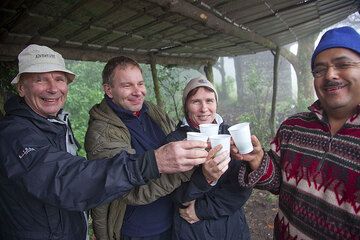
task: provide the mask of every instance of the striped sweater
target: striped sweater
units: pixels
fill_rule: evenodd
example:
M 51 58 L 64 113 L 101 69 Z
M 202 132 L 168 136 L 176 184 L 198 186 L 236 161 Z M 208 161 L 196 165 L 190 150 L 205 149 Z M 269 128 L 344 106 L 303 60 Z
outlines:
M 242 168 L 239 173 L 239 182 L 241 186 L 254 186 L 259 189 L 263 189 L 279 195 L 279 211 L 275 218 L 274 231 L 274 239 L 343 239 L 360 240 L 360 106 L 356 112 L 333 137 L 330 132 L 330 127 L 318 100 L 309 108 L 310 112 L 297 114 L 284 121 L 280 127 L 275 138 L 271 144 L 271 150 L 265 154 L 259 169 L 249 173 L 249 169 Z

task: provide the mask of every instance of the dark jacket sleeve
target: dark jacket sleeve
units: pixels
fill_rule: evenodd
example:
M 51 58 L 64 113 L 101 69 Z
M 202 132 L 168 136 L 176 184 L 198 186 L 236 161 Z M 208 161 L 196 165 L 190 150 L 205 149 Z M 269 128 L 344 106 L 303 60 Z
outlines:
M 84 210 L 95 207 L 100 204 L 108 202 L 125 194 L 135 186 L 144 184 L 150 179 L 159 177 L 159 173 L 157 167 L 154 152 L 148 152 L 143 155 L 130 155 L 124 151 L 110 159 L 89 161 L 84 158 L 72 155 L 64 151 L 60 151 L 49 143 L 49 140 L 34 130 L 33 130 L 20 125 L 12 127 L 18 130 L 9 132 L 3 130 L 0 142 L 0 151 L 6 156 L 0 165 L 0 172 L 6 177 L 33 196 L 48 204 L 73 211 Z M 13 140 L 5 141 L 5 136 L 11 134 L 16 135 Z
M 185 203 L 201 197 L 207 192 L 211 189 L 212 186 L 207 182 L 203 174 L 202 175 L 202 171 L 201 167 L 198 167 L 194 172 L 191 177 L 189 182 L 185 182 L 172 193 L 171 196 L 176 205 L 181 208 L 183 207 L 183 203 Z
M 237 179 L 239 168 L 239 163 L 233 161 L 227 172 L 219 180 L 217 184 L 212 187 L 207 183 L 200 167 L 196 170 L 191 179 L 190 182 L 184 183 L 177 189 L 173 192 L 172 197 L 174 201 L 180 208 L 184 206 L 182 204 L 196 199 L 195 206 L 196 215 L 201 219 L 216 219 L 225 216 L 231 215 L 237 210 L 241 209 L 250 196 L 253 188 L 240 187 Z
M 202 169 L 200 165 L 194 172 L 191 177 L 189 182 L 183 182 L 180 187 L 177 188 L 171 195 L 173 200 L 178 207 L 183 207 L 182 203 L 186 203 L 187 202 L 195 199 L 202 196 L 211 189 L 212 186 L 207 182 L 203 174 L 202 173 Z M 166 142 L 171 142 L 178 141 L 182 140 L 186 138 L 186 134 L 187 128 L 180 128 L 181 122 L 177 125 L 177 130 L 169 134 L 166 138 Z
M 231 215 L 236 211 L 242 208 L 243 206 L 249 198 L 252 192 L 252 188 L 240 187 L 237 181 L 237 176 L 239 168 L 235 166 L 229 166 L 229 169 L 227 173 L 224 178 L 219 180 L 219 181 L 209 193 L 200 198 L 196 199 L 195 206 L 196 215 L 201 219 L 215 219 L 219 218 L 223 216 L 227 216 Z

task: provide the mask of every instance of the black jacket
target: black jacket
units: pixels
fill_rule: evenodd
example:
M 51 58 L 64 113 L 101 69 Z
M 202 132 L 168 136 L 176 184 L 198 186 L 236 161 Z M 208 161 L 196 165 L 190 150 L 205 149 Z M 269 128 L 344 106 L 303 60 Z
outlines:
M 149 178 L 155 178 L 159 176 L 153 152 L 148 152 L 143 155 L 128 155 L 125 151 L 108 160 L 100 160 L 88 161 L 84 158 L 72 155 L 66 152 L 65 140 L 66 126 L 51 122 L 32 111 L 21 98 L 15 97 L 8 100 L 5 106 L 6 115 L 0 122 L 0 239 L 10 240 L 15 239 L 53 239 L 80 240 L 85 239 L 87 227 L 83 211 L 112 200 L 125 194 L 134 186 L 144 184 Z
M 178 209 L 176 209 L 175 213 L 173 229 L 173 239 L 190 240 L 200 239 L 212 240 L 239 240 L 250 239 L 250 234 L 243 210 L 243 206 L 250 196 L 252 189 L 240 187 L 238 183 L 238 176 L 240 165 L 245 163 L 231 159 L 228 169 L 220 178 L 215 186 L 209 185 L 202 173 L 201 167 L 197 168 L 191 178 L 190 182 L 185 182 L 177 189 L 172 194 L 172 198 L 180 209 L 183 203 L 196 199 L 195 204 L 195 211 L 200 220 L 199 222 L 190 225 L 187 221 L 180 217 Z M 199 131 L 188 126 L 180 126 L 183 124 L 180 122 L 175 131 L 167 136 L 167 141 L 174 141 L 186 139 L 186 132 L 191 131 Z M 228 134 L 228 126 L 222 123 L 219 128 L 219 134 Z

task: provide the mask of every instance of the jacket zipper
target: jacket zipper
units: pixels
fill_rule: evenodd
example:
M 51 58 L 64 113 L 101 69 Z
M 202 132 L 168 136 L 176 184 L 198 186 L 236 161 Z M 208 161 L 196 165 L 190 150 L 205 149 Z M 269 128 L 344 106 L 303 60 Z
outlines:
M 331 136 L 329 141 L 328 143 L 328 147 L 324 154 L 323 155 L 319 164 L 317 167 L 317 168 L 318 173 L 321 169 L 326 159 L 327 154 L 330 152 L 331 152 L 331 147 L 333 139 L 333 136 Z

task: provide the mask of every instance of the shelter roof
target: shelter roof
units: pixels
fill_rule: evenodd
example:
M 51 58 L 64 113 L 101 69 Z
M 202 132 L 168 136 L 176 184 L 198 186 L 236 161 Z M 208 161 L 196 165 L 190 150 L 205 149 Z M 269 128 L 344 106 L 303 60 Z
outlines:
M 114 56 L 123 54 L 135 57 L 139 62 L 148 63 L 153 56 L 157 63 L 186 65 L 213 62 L 220 56 L 233 56 L 254 53 L 286 45 L 310 34 L 319 32 L 323 29 L 344 19 L 349 15 L 360 10 L 360 0 L 212 0 L 27 0 L 5 0 L 0 3 L 0 61 L 15 60 L 17 55 L 27 44 L 34 43 L 49 46 L 61 52 L 65 58 L 78 60 L 105 61 Z

